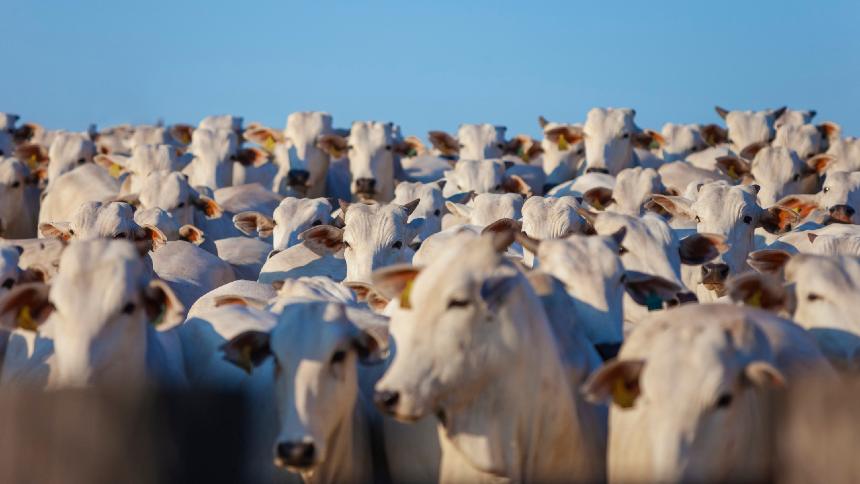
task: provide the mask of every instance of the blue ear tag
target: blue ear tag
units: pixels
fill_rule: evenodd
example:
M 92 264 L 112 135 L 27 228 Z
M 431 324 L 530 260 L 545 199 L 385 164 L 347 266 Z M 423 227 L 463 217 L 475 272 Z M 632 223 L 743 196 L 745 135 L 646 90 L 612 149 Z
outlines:
M 663 301 L 659 296 L 654 293 L 650 293 L 645 300 L 646 306 L 649 311 L 661 310 L 663 307 Z

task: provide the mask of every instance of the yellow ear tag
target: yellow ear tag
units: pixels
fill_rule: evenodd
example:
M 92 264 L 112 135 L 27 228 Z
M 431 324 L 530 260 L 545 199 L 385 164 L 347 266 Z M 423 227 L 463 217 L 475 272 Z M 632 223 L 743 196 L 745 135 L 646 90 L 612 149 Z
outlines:
M 801 208 L 799 205 L 798 207 L 794 207 L 793 210 L 794 212 L 799 214 L 800 212 L 801 214 Z
M 763 294 L 761 288 L 753 293 L 750 297 L 745 300 L 745 304 L 749 306 L 753 307 L 762 308 L 762 298 Z
M 274 150 L 276 143 L 273 137 L 269 136 L 265 141 L 264 143 L 264 147 L 267 151 L 271 152 Z
M 651 141 L 649 145 L 649 150 L 656 150 L 660 148 L 660 143 L 655 139 Z
M 119 178 L 122 172 L 122 166 L 116 163 L 112 163 L 108 171 L 109 171 L 110 176 L 114 178 Z
M 613 380 L 612 389 L 612 395 L 614 403 L 623 408 L 631 408 L 634 404 L 637 396 L 635 392 L 630 390 L 627 386 L 623 378 L 620 377 Z
M 33 331 L 37 331 L 37 325 L 31 316 L 30 307 L 26 305 L 19 310 L 16 320 L 16 326 L 22 329 Z
M 403 291 L 401 292 L 400 299 L 400 307 L 404 309 L 411 309 L 410 296 L 411 291 L 413 283 L 413 280 L 409 280 L 404 287 Z
M 184 144 L 190 144 L 192 140 L 190 134 L 186 132 L 183 132 L 180 137 L 180 141 Z
M 566 139 L 563 135 L 560 135 L 558 139 L 558 149 L 562 151 L 564 151 L 570 149 L 570 146 Z
M 739 178 L 739 175 L 736 173 L 735 168 L 733 165 L 728 167 L 728 173 L 729 177 L 735 180 Z
M 27 162 L 30 169 L 32 170 L 36 168 L 38 164 L 38 160 L 36 154 L 32 154 L 29 158 Z

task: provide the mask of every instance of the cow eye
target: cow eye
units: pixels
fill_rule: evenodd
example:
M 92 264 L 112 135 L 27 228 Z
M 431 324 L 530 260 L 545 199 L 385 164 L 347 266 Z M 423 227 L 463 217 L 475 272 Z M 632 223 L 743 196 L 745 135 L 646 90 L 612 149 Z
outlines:
M 346 358 L 346 352 L 342 350 L 338 350 L 332 355 L 331 360 L 331 364 L 337 364 L 343 362 Z
M 465 148 L 465 145 L 461 143 L 458 145 L 460 149 Z
M 73 229 L 69 229 L 69 233 L 70 235 L 74 235 L 75 233 L 75 231 Z
M 752 220 L 752 217 L 748 215 L 743 217 L 743 222 L 746 224 L 750 224 Z
M 349 248 L 351 247 L 349 243 L 345 241 L 343 241 L 342 244 L 344 248 Z
M 126 239 L 127 237 L 128 236 L 124 233 L 116 233 L 113 238 L 116 239 Z
M 731 405 L 733 398 L 731 394 L 726 393 L 719 396 L 719 397 L 715 403 L 715 408 L 726 408 Z
M 397 249 L 401 249 L 402 247 L 402 243 L 401 241 L 397 241 L 392 244 L 392 248 Z
M 311 225 L 314 226 L 322 225 L 321 224 L 321 220 L 317 219 L 318 220 L 314 220 Z
M 824 187 L 823 190 L 824 194 L 825 193 L 829 192 L 830 188 L 828 187 Z
M 497 143 L 497 145 L 496 145 L 500 150 L 503 149 L 504 149 L 504 145 L 501 143 Z
M 11 185 L 12 188 L 18 188 L 20 186 L 20 182 L 18 181 L 14 181 Z
M 822 299 L 823 298 L 819 295 L 814 293 L 809 293 L 807 296 L 807 300 L 811 302 Z
M 467 307 L 471 304 L 469 300 L 461 299 L 451 299 L 448 304 L 448 309 L 457 308 L 462 308 Z
M 579 155 L 585 154 L 584 153 L 584 149 L 580 148 L 576 153 Z
M 348 150 L 352 150 L 353 149 L 353 145 L 349 144 L 351 145 L 347 145 L 347 148 Z
M 87 161 L 83 158 L 81 158 L 77 160 L 77 163 L 79 164 L 83 164 Z
M 619 255 L 623 255 L 627 253 L 628 253 L 628 249 L 624 248 L 626 247 L 621 246 L 619 249 L 618 253 Z
M 436 216 L 440 216 L 441 212 L 441 210 L 440 209 L 436 209 L 434 212 L 435 217 Z
M 7 278 L 2 284 L 2 287 L 6 289 L 11 289 L 13 286 L 15 282 L 15 280 L 11 278 Z
M 622 139 L 626 139 L 630 137 L 630 134 L 629 133 L 625 133 L 622 135 Z
M 500 190 L 502 188 L 501 184 L 499 184 L 494 187 L 495 190 Z
M 386 145 L 385 148 L 387 151 L 391 151 L 392 147 L 391 145 Z
M 800 174 L 798 173 L 793 175 L 793 181 L 798 181 L 800 178 Z
M 122 309 L 122 313 L 130 315 L 134 312 L 136 307 L 134 303 L 130 302 L 129 301 Z
M 185 202 L 180 202 L 177 206 L 177 208 L 183 208 L 185 206 Z

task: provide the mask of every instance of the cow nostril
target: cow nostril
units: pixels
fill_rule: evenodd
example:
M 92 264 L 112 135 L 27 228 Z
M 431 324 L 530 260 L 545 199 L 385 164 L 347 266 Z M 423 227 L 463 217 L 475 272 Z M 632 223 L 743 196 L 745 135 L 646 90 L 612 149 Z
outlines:
M 399 400 L 399 392 L 395 391 L 377 391 L 374 396 L 374 401 L 378 408 L 382 409 L 382 410 L 391 412 L 397 404 Z
M 314 463 L 315 453 L 315 445 L 311 442 L 282 442 L 277 445 L 276 452 L 277 461 L 286 465 L 293 467 L 309 467 Z
M 310 175 L 308 171 L 304 170 L 289 170 L 287 174 L 287 184 L 290 186 L 303 186 L 307 184 Z
M 356 180 L 355 184 L 358 193 L 374 193 L 376 180 L 368 178 L 360 178 Z

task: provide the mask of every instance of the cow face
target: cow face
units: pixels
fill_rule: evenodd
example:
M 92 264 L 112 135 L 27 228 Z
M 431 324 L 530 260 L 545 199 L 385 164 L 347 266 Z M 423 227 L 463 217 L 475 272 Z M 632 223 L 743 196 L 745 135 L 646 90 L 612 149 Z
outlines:
M 633 159 L 633 136 L 637 130 L 634 121 L 635 111 L 631 109 L 595 108 L 589 111 L 583 130 L 585 135 L 585 153 L 586 159 L 585 172 L 599 171 L 615 175 L 623 169 L 631 166 Z

